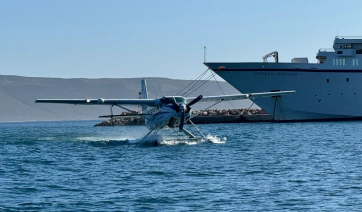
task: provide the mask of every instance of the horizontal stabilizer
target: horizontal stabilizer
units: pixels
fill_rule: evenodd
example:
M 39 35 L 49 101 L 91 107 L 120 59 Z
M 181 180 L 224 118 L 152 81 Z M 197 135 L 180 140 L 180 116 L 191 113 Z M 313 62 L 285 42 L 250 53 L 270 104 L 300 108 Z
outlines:
M 135 114 L 133 115 L 109 115 L 99 116 L 99 118 L 138 118 L 142 116 L 149 115 L 151 114 Z

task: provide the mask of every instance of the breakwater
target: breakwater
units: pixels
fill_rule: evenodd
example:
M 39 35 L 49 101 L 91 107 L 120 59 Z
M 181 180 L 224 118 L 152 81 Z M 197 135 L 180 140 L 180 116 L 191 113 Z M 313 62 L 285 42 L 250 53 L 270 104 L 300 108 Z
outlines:
M 202 111 L 198 110 L 191 111 L 193 115 L 200 114 L 191 120 L 196 124 L 224 123 L 231 123 L 254 122 L 269 122 L 273 121 L 271 116 L 263 110 L 259 109 L 213 109 L 209 110 Z M 111 122 L 111 119 L 107 120 L 95 125 L 96 126 L 123 126 L 140 125 L 144 125 L 145 121 L 143 117 L 123 117 L 119 118 L 114 118 Z M 121 115 L 123 116 L 132 115 L 132 113 L 128 112 L 123 112 Z

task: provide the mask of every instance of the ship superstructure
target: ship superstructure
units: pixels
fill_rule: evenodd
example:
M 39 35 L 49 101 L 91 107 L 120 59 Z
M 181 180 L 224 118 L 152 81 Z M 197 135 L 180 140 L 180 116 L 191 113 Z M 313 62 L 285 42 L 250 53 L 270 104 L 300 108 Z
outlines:
M 309 63 L 307 58 L 293 58 L 290 63 L 280 63 L 278 60 L 278 53 L 275 51 L 263 57 L 264 62 L 244 62 L 240 63 L 212 62 L 207 62 L 204 64 L 242 93 L 288 90 L 296 90 L 296 94 L 287 96 L 262 99 L 255 99 L 254 102 L 274 117 L 275 121 L 327 120 L 330 119 L 358 119 L 362 117 L 362 37 L 337 37 L 334 39 L 333 49 L 320 49 L 317 54 L 317 63 Z M 267 58 L 271 56 L 275 58 L 275 62 L 267 62 Z

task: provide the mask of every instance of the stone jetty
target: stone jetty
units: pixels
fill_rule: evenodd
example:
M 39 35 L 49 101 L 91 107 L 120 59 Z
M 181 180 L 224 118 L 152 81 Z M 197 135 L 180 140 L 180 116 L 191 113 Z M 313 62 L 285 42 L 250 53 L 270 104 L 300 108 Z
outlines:
M 203 111 L 197 110 L 193 110 L 192 113 L 193 115 L 200 114 L 191 120 L 196 124 L 224 123 L 230 123 L 253 122 L 272 122 L 272 116 L 271 116 L 263 110 L 259 109 L 212 109 Z M 139 117 L 123 117 L 121 118 L 114 118 L 113 121 L 107 120 L 95 125 L 96 126 L 121 126 L 140 125 L 144 125 L 145 121 L 143 117 L 137 118 Z M 132 112 L 123 112 L 121 115 L 123 116 L 132 115 Z

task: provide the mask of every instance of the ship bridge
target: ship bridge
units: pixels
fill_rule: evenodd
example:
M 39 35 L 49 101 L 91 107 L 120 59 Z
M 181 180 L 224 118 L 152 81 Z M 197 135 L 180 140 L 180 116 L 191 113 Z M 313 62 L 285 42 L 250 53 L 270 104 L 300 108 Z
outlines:
M 343 36 L 337 36 L 334 41 L 334 43 L 333 48 L 337 51 L 339 50 L 343 52 L 347 50 L 355 50 L 355 54 L 362 54 L 362 36 L 347 36 L 341 37 Z
M 359 58 L 362 54 L 362 36 L 336 36 L 333 45 L 333 49 L 320 49 L 316 57 L 319 63 L 322 64 L 327 62 L 325 61 L 330 61 L 331 65 L 342 65 L 346 64 L 346 60 L 351 60 L 347 58 Z M 356 60 L 358 65 L 358 59 L 357 59 L 353 59 L 352 61 L 354 65 L 356 64 Z

